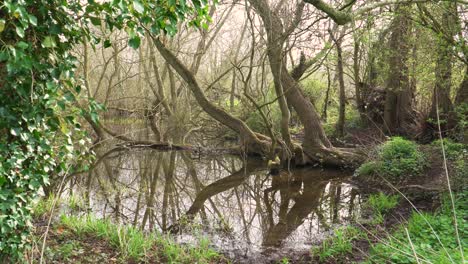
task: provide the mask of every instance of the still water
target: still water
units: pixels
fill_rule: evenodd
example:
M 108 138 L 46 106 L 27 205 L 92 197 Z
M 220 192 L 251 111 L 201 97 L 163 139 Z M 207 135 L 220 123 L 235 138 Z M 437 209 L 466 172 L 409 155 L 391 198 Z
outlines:
M 149 231 L 156 230 L 170 234 L 178 243 L 195 244 L 202 237 L 207 237 L 215 248 L 232 258 L 245 258 L 247 263 L 270 256 L 289 254 L 308 251 L 312 245 L 318 243 L 335 228 L 359 216 L 361 205 L 361 197 L 357 189 L 347 182 L 351 176 L 351 172 L 347 172 L 317 168 L 306 168 L 285 170 L 276 175 L 269 175 L 264 161 L 253 159 L 243 160 L 238 156 L 220 155 L 202 156 L 188 152 L 177 151 L 165 152 L 150 150 L 133 150 L 129 151 L 117 151 L 106 155 L 102 150 L 98 155 L 105 156 L 92 171 L 74 179 L 67 188 L 66 193 L 85 197 L 85 210 L 100 218 L 110 218 L 117 222 L 134 225 Z

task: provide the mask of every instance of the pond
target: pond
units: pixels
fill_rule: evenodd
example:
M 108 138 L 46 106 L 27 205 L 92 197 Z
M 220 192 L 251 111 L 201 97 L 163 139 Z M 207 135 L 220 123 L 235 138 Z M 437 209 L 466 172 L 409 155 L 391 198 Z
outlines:
M 203 156 L 190 152 L 174 151 L 143 150 L 118 151 L 99 159 L 99 163 L 93 170 L 74 179 L 67 185 L 66 194 L 85 198 L 84 210 L 76 213 L 90 212 L 99 218 L 110 218 L 117 222 L 134 225 L 149 231 L 154 230 L 170 234 L 178 243 L 196 244 L 201 237 L 208 238 L 214 247 L 229 257 L 239 260 L 243 263 L 257 263 L 280 256 L 309 251 L 312 245 L 319 242 L 335 228 L 350 221 L 359 216 L 361 205 L 361 196 L 357 188 L 348 183 L 352 173 L 343 171 L 309 167 L 296 169 L 283 170 L 277 175 L 269 175 L 264 161 L 256 159 L 242 160 L 242 157 L 227 155 L 207 155 Z

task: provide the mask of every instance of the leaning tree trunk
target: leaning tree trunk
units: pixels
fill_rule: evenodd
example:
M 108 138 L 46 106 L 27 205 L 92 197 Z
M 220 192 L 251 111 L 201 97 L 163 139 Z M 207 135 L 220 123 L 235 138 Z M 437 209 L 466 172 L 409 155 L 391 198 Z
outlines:
M 384 109 L 384 117 L 385 127 L 388 133 L 399 133 L 407 131 L 412 120 L 411 114 L 412 106 L 412 95 L 409 83 L 408 68 L 407 64 L 410 45 L 409 37 L 411 33 L 411 26 L 409 16 L 408 7 L 400 5 L 395 9 L 395 17 L 391 26 L 391 34 L 389 42 L 389 56 L 388 60 L 389 68 L 389 72 L 387 81 L 385 102 Z
M 221 108 L 215 105 L 208 100 L 195 77 L 191 71 L 169 50 L 165 46 L 158 38 L 151 36 L 155 45 L 160 53 L 176 72 L 184 79 L 199 105 L 206 113 L 219 122 L 225 125 L 240 135 L 241 142 L 247 153 L 257 154 L 267 156 L 270 151 L 271 142 L 267 137 L 255 133 L 241 120 L 231 115 Z

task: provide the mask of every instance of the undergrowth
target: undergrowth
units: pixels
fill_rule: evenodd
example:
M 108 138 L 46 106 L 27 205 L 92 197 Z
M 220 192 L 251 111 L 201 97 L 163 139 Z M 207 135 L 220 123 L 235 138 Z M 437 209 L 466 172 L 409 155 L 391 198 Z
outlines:
M 210 263 L 216 260 L 222 260 L 220 254 L 210 247 L 210 241 L 204 237 L 199 238 L 198 245 L 194 246 L 184 246 L 177 243 L 167 236 L 152 232 L 150 233 L 145 233 L 139 229 L 131 226 L 117 225 L 107 220 L 97 219 L 93 217 L 88 217 L 62 216 L 59 224 L 70 230 L 79 237 L 86 237 L 91 235 L 109 242 L 111 246 L 118 250 L 120 256 L 125 260 L 133 260 L 143 262 L 156 259 L 160 262 L 167 263 Z
M 427 158 L 419 149 L 418 145 L 414 142 L 398 137 L 392 137 L 392 138 L 378 147 L 375 158 L 374 157 L 369 161 L 360 166 L 356 172 L 359 175 L 379 175 L 392 182 L 398 182 L 420 174 L 427 165 Z
M 390 235 L 379 243 L 372 246 L 367 263 L 432 263 L 436 264 L 455 263 L 462 263 L 461 253 L 458 245 L 453 222 L 453 212 L 448 199 L 445 199 L 442 206 L 439 211 L 433 214 L 429 213 L 420 213 L 414 212 L 406 224 L 400 226 L 397 231 Z M 460 237 L 462 241 L 464 256 L 468 251 L 468 229 L 466 229 L 466 220 L 464 216 L 468 215 L 468 206 L 466 202 L 468 193 L 464 192 L 456 195 L 456 207 L 457 219 L 459 226 Z
M 443 139 L 443 144 L 446 156 L 449 163 L 449 170 L 451 177 L 452 184 L 452 188 L 456 190 L 460 190 L 467 186 L 468 186 L 468 145 L 460 143 L 455 142 L 449 139 Z M 435 140 L 431 145 L 439 151 L 441 152 L 441 145 L 442 145 L 440 140 Z
M 335 230 L 333 236 L 330 237 L 324 240 L 320 245 L 312 247 L 311 254 L 313 257 L 317 256 L 320 261 L 331 260 L 337 259 L 346 254 L 352 253 L 353 245 L 353 241 L 362 238 L 366 236 L 361 230 L 355 227 L 351 226 L 344 226 Z
M 385 195 L 384 193 L 380 192 L 377 194 L 371 194 L 366 203 L 366 207 L 367 207 L 373 211 L 374 215 L 374 224 L 379 224 L 383 222 L 385 216 L 389 211 L 397 206 L 399 201 L 399 196 L 395 195 Z

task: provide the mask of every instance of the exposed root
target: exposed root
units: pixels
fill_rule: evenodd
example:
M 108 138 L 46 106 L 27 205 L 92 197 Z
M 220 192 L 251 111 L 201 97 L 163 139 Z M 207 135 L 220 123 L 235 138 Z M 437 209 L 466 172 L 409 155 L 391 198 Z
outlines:
M 326 148 L 320 147 L 318 148 L 308 148 L 303 150 L 306 155 L 307 159 L 308 157 L 307 163 L 319 163 L 325 166 L 337 167 L 346 168 L 356 168 L 365 161 L 366 155 L 357 149 L 345 148 Z

